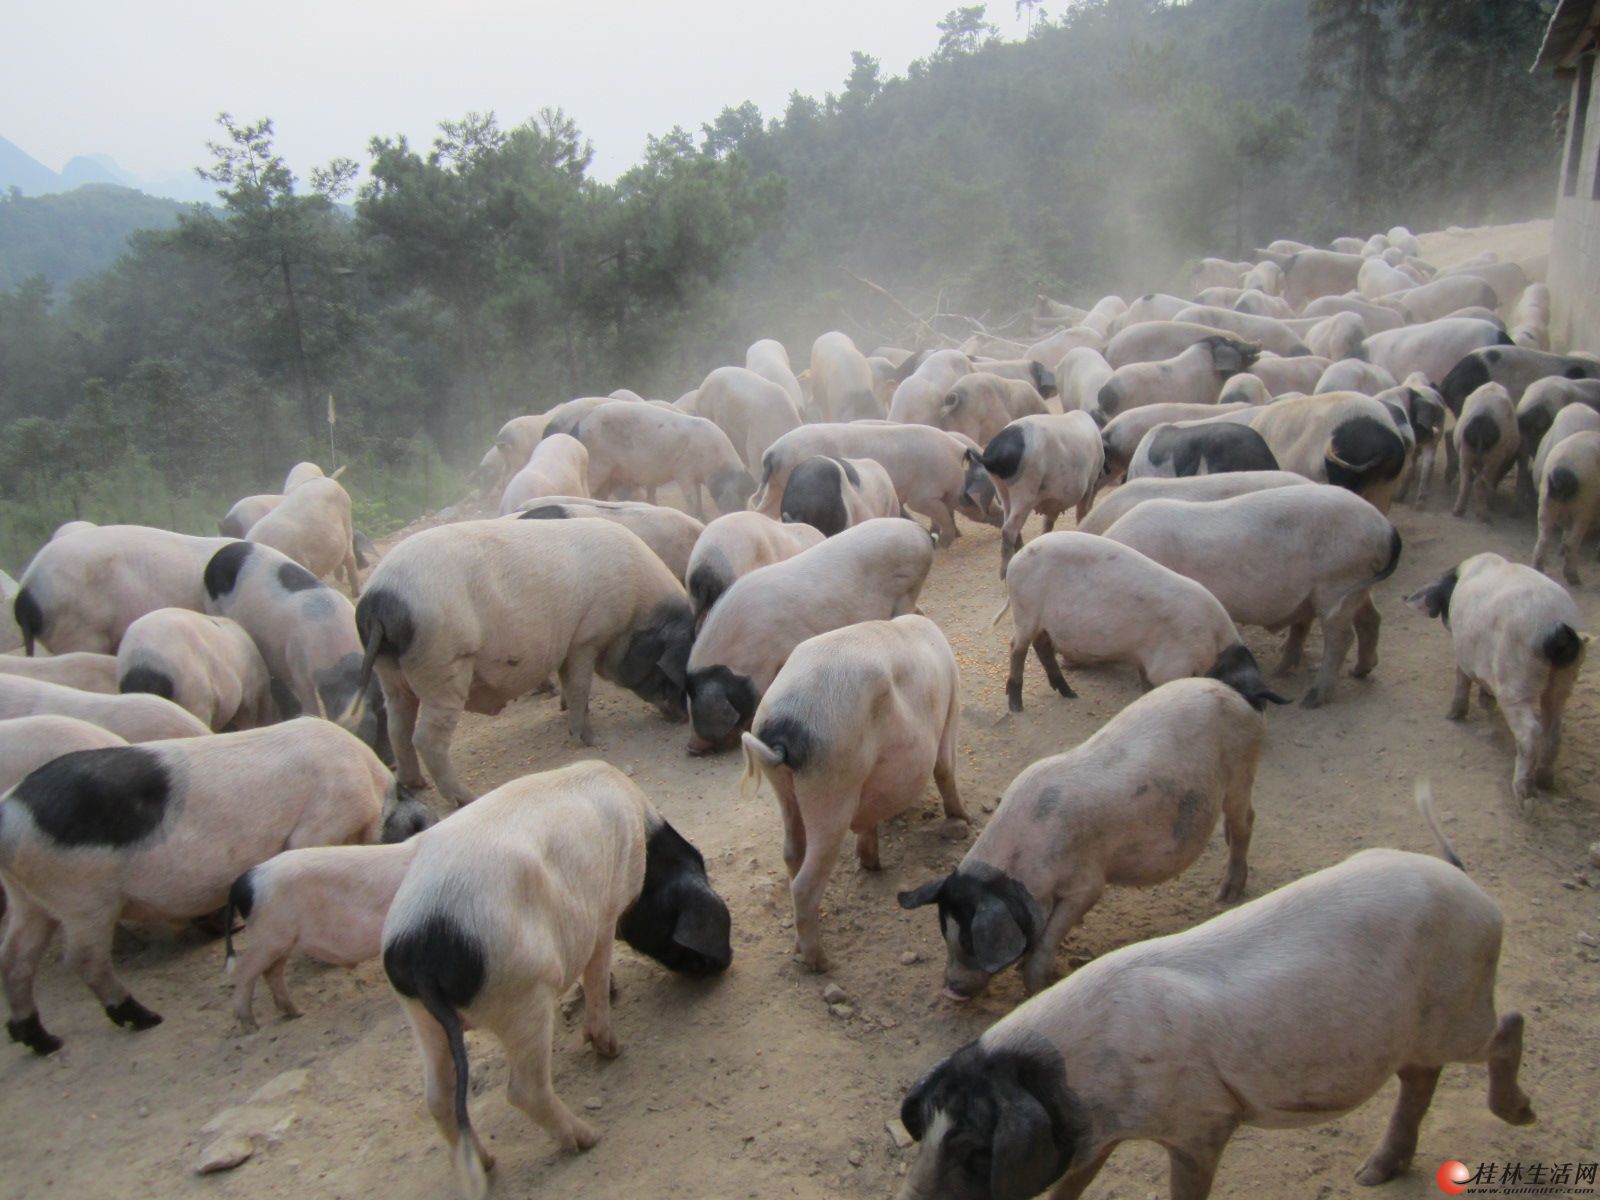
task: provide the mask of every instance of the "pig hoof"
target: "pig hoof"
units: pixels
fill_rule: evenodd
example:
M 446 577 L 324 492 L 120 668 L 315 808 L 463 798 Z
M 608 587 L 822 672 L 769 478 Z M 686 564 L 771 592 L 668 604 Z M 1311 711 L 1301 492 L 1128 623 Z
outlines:
M 597 1055 L 603 1058 L 612 1059 L 618 1057 L 621 1048 L 614 1035 L 608 1031 L 598 1036 L 591 1031 L 586 1031 L 586 1038 L 593 1046 Z
M 562 1139 L 564 1149 L 571 1151 L 585 1151 L 597 1144 L 600 1139 L 600 1134 L 595 1128 L 584 1122 L 575 1119 L 567 1137 Z
M 260 1029 L 253 1015 L 249 1017 L 239 1016 L 235 1024 L 236 1032 L 242 1035 L 249 1035 L 257 1033 Z
M 1460 721 L 1466 718 L 1468 709 L 1466 703 L 1456 705 L 1452 705 L 1446 714 L 1447 719 L 1454 721 Z
M 105 1006 L 106 1015 L 118 1026 L 130 1028 L 135 1031 L 147 1030 L 162 1023 L 163 1017 L 146 1008 L 130 995 L 118 1004 Z
M 1327 697 L 1325 693 L 1319 689 L 1313 687 L 1302 699 L 1302 706 L 1309 709 L 1316 709 L 1321 707 L 1326 703 Z
M 1356 1174 L 1355 1179 L 1359 1185 L 1367 1187 L 1380 1185 L 1393 1179 L 1404 1170 L 1408 1163 L 1389 1163 L 1374 1157 L 1365 1164 Z
M 43 1027 L 36 1012 L 23 1019 L 7 1021 L 7 1029 L 10 1040 L 22 1044 L 39 1056 L 46 1056 L 60 1049 L 63 1044 L 62 1039 L 49 1034 Z

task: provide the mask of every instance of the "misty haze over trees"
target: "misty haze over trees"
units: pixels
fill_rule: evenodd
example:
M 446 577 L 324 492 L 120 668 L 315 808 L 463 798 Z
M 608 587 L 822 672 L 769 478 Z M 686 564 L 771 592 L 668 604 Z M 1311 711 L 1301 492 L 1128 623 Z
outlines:
M 337 456 L 349 462 L 358 523 L 377 530 L 460 496 L 462 476 L 506 417 L 623 386 L 672 400 L 762 335 L 783 339 L 801 367 L 814 336 L 837 326 L 868 342 L 893 323 L 858 277 L 874 280 L 911 304 L 1003 318 L 1045 291 L 1064 300 L 1171 286 L 1185 262 L 1209 253 L 1236 255 L 1277 236 L 1314 241 L 1405 223 L 1416 230 L 1545 214 L 1559 142 L 1555 85 L 1528 72 L 1551 6 L 1543 0 L 1084 0 L 1059 13 L 1022 0 L 1032 25 L 1025 42 L 995 41 L 982 6 L 955 9 L 929 33 L 935 48 L 902 78 L 884 79 L 874 58 L 858 51 L 838 94 L 792 97 L 779 115 L 732 103 L 693 134 L 678 128 L 650 140 L 641 162 L 611 185 L 589 177 L 590 145 L 557 107 L 515 126 L 481 113 L 444 121 L 432 146 L 375 136 L 359 188 L 353 159 L 295 179 L 276 155 L 269 122 L 223 118 L 202 173 L 219 187 L 219 204 L 187 211 L 173 228 L 135 233 L 123 258 L 60 293 L 36 275 L 0 295 L 0 564 L 12 569 L 65 518 L 136 521 L 207 533 L 237 495 L 276 488 L 288 463 L 329 457 L 328 395 L 337 399 Z

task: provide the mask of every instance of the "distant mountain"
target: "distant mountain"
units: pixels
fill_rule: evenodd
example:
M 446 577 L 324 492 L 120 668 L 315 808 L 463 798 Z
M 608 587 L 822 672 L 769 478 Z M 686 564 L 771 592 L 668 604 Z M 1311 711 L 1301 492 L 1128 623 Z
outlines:
M 108 155 L 95 154 L 77 156 L 68 161 L 60 175 L 60 190 L 69 190 L 85 184 L 102 183 L 137 189 L 141 186 L 137 177 L 119 167 Z
M 5 138 L 0 137 L 0 192 L 16 187 L 28 196 L 61 190 L 61 177 Z
M 30 276 L 41 275 L 58 286 L 105 269 L 126 251 L 128 236 L 137 230 L 171 228 L 188 205 L 109 183 L 87 183 L 69 190 L 40 196 L 0 197 L 0 292 L 11 290 Z

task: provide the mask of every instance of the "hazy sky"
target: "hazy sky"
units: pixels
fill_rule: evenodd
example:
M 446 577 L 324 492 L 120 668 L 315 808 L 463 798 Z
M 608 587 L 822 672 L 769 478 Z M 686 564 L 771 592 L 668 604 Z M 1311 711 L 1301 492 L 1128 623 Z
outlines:
M 303 178 L 310 166 L 344 153 L 365 163 L 368 137 L 402 132 L 422 146 L 429 143 L 438 120 L 491 109 L 509 126 L 547 105 L 564 107 L 596 146 L 595 174 L 611 178 L 637 159 L 646 136 L 681 124 L 694 131 L 726 105 L 753 100 L 768 118 L 781 112 L 791 89 L 816 96 L 841 89 L 853 48 L 878 56 L 885 74 L 898 74 L 937 43 L 936 22 L 956 0 L 683 0 L 679 3 L 469 0 L 425 4 L 410 0 L 229 0 L 189 3 L 159 0 L 6 0 L 0 46 L 0 133 L 55 171 L 75 154 L 104 153 L 144 179 L 178 174 L 202 161 L 220 110 L 243 120 L 272 117 L 280 150 Z M 989 14 L 1009 39 L 1021 35 L 1012 0 L 999 0 Z

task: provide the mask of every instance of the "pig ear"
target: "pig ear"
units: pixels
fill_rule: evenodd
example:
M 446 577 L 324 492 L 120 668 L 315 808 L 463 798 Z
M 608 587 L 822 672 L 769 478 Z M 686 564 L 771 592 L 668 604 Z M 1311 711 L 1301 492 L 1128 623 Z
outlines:
M 921 1141 L 925 1135 L 926 1125 L 923 1101 L 932 1084 L 935 1077 L 945 1066 L 942 1061 L 916 1082 L 904 1097 L 900 1110 L 900 1119 L 902 1124 L 915 1141 Z
M 1025 1200 L 1042 1192 L 1056 1179 L 1064 1165 L 1055 1143 L 1048 1113 L 1034 1093 L 1019 1085 L 1004 1089 L 991 1149 L 991 1175 L 990 1194 L 997 1200 Z
M 671 937 L 675 944 L 711 960 L 721 960 L 726 956 L 728 941 L 726 930 L 718 919 L 713 905 L 703 899 L 680 912 Z
M 719 687 L 713 695 L 704 701 L 705 715 L 720 727 L 736 728 L 740 724 L 738 713 Z M 692 701 L 696 707 L 700 705 Z
M 989 974 L 995 974 L 1016 961 L 1026 952 L 1028 939 L 1004 902 L 996 896 L 986 895 L 978 904 L 973 915 L 971 929 L 972 952 L 980 967 Z
M 938 898 L 946 881 L 942 878 L 928 882 L 913 890 L 899 892 L 897 898 L 900 907 L 908 910 L 934 903 Z

